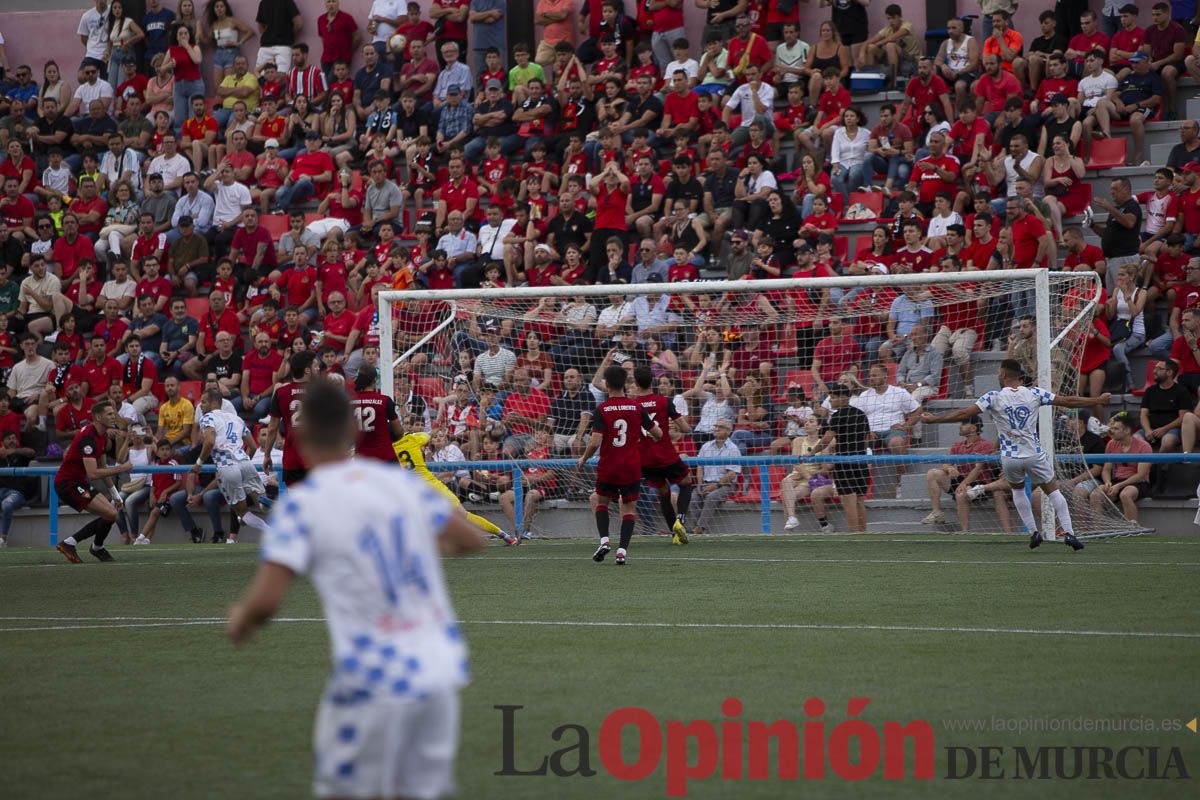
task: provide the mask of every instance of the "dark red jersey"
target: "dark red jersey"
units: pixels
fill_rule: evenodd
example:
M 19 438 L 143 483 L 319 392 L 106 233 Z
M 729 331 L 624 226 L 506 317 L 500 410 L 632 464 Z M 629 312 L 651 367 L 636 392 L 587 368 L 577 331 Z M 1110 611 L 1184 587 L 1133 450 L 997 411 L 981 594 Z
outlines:
M 292 381 L 284 384 L 276 389 L 271 400 L 269 412 L 270 416 L 279 420 L 280 428 L 284 438 L 282 467 L 286 470 L 297 470 L 305 467 L 296 447 L 295 436 L 298 427 L 303 397 L 306 388 L 304 384 Z
M 667 432 L 669 421 L 681 416 L 671 400 L 658 394 L 649 394 L 638 397 L 637 401 L 650 419 L 662 429 L 663 435 L 657 442 L 645 431 L 640 444 L 640 458 L 643 467 L 666 467 L 675 464 L 680 458 Z
M 638 484 L 642 480 L 640 450 L 643 429 L 649 430 L 656 425 L 635 398 L 618 397 L 609 399 L 599 404 L 593 417 L 592 429 L 603 434 L 597 477 L 598 482 L 616 485 Z
M 63 456 L 63 460 L 55 477 L 55 483 L 73 482 L 85 484 L 89 481 L 83 459 L 87 458 L 99 460 L 104 454 L 107 436 L 101 435 L 93 424 L 88 424 L 75 437 Z
M 397 459 L 392 444 L 391 422 L 398 418 L 395 404 L 392 399 L 381 393 L 375 392 L 363 392 L 354 397 L 351 401 L 357 432 L 356 455 L 380 460 L 391 464 Z

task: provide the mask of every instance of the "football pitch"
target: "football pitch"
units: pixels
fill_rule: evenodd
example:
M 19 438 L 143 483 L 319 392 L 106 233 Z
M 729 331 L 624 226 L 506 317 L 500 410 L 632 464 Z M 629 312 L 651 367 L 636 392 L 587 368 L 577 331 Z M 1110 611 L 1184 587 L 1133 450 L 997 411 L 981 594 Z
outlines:
M 1200 613 L 1196 600 L 1200 539 L 1145 537 L 1092 542 L 1078 555 L 1059 543 L 1031 552 L 1022 537 L 875 535 L 701 538 L 684 548 L 654 537 L 635 538 L 627 567 L 591 562 L 592 540 L 539 540 L 517 548 L 496 547 L 445 566 L 470 653 L 474 679 L 463 695 L 463 725 L 457 773 L 462 798 L 665 798 L 672 721 L 708 720 L 727 746 L 710 777 L 687 781 L 688 798 L 864 797 L 1194 797 L 1200 768 L 1200 736 L 1186 727 L 1199 713 Z M 228 645 L 221 620 L 256 568 L 257 547 L 204 545 L 113 548 L 116 563 L 71 565 L 50 549 L 0 550 L 0 737 L 5 798 L 299 798 L 310 794 L 312 717 L 328 668 L 327 639 L 317 598 L 306 580 L 297 583 L 280 617 L 243 650 Z M 721 723 L 790 720 L 806 741 L 806 723 L 821 723 L 828 753 L 835 751 L 850 698 L 871 698 L 857 716 L 884 741 L 885 722 L 927 721 L 933 740 L 933 779 L 913 780 L 914 745 L 908 742 L 904 780 L 885 780 L 883 763 L 864 781 L 846 781 L 827 763 L 824 778 L 797 780 L 780 780 L 774 745 L 767 779 L 721 777 L 740 748 Z M 604 719 L 625 706 L 645 709 L 663 734 L 659 752 L 638 749 L 654 738 L 649 728 L 627 727 L 618 741 Z M 618 780 L 600 753 L 606 732 L 626 765 L 655 766 L 641 781 Z M 702 737 L 687 743 L 687 763 L 703 766 Z M 741 700 L 741 714 L 722 712 L 727 697 Z M 804 705 L 813 696 L 824 701 L 823 715 Z

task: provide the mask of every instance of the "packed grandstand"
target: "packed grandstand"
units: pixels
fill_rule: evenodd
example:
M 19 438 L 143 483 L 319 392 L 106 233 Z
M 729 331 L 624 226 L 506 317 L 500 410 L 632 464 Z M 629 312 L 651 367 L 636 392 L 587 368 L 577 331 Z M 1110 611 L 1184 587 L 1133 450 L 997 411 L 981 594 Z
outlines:
M 431 462 L 579 456 L 606 365 L 647 366 L 690 424 L 672 435 L 689 456 L 715 440 L 724 454 L 804 454 L 830 384 L 842 383 L 880 413 L 876 447 L 897 455 L 940 442 L 917 424 L 921 404 L 975 399 L 1005 356 L 1037 369 L 1032 308 L 998 295 L 947 298 L 919 288 L 762 293 L 750 298 L 627 294 L 628 285 L 1042 268 L 1096 273 L 1104 284 L 1071 391 L 1122 398 L 1080 412 L 1074 434 L 1093 452 L 1195 451 L 1200 361 L 1200 131 L 1185 112 L 1200 60 L 1194 53 L 1196 3 L 1058 5 L 1018 31 L 1010 0 L 984 0 L 981 13 L 921 31 L 893 4 L 880 30 L 868 30 L 867 0 L 821 0 L 820 22 L 786 0 L 536 1 L 528 40 L 513 40 L 502 0 L 376 1 L 357 19 L 332 0 L 305 16 L 292 0 L 261 0 L 252 18 L 237 19 L 228 3 L 96 1 L 79 19 L 79 63 L 4 63 L 0 221 L 0 363 L 9 391 L 0 400 L 1 466 L 55 461 L 87 420 L 90 403 L 105 395 L 121 405 L 122 444 L 146 463 L 195 461 L 201 389 L 216 387 L 250 426 L 262 426 L 294 352 L 315 350 L 321 370 L 353 379 L 370 369 L 392 390 L 407 425 L 432 432 Z M 437 347 L 426 346 L 442 306 L 421 299 L 425 289 L 573 286 L 610 285 L 605 298 L 548 298 L 471 316 Z M 1168 492 L 1172 471 L 1131 464 L 1089 471 L 1078 488 L 1136 517 L 1138 500 Z M 508 486 L 503 471 L 440 472 L 468 503 L 496 503 Z M 394 307 L 398 370 L 380 362 L 380 290 L 411 291 L 412 299 Z M 929 470 L 930 525 L 944 521 L 935 498 L 987 473 L 948 465 Z M 4 541 L 15 509 L 38 497 L 36 480 L 4 476 Z M 152 505 L 182 490 L 158 478 L 141 486 Z M 991 453 L 978 423 L 957 452 Z M 807 496 L 823 484 L 807 473 L 782 489 Z M 893 475 L 879 496 L 916 501 Z M 684 27 L 684 2 L 703 9 L 705 25 Z M 300 40 L 315 28 L 320 48 Z

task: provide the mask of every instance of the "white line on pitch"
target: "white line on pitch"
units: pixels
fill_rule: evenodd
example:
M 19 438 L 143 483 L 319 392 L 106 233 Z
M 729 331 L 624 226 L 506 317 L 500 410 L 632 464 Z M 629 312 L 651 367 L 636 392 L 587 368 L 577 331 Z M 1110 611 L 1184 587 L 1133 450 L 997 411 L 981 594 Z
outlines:
M 1200 632 L 1079 630 L 952 626 L 887 625 L 812 623 L 697 623 L 675 622 L 629 622 L 534 620 L 463 620 L 460 624 L 547 627 L 568 627 L 740 630 L 857 631 L 982 634 L 1132 638 L 1200 639 Z M 0 633 L 15 632 L 134 628 L 153 628 L 224 624 L 225 620 L 216 618 L 203 618 L 186 621 L 173 621 L 92 625 L 71 625 L 0 628 Z M 281 618 L 273 621 L 279 623 L 311 623 L 324 622 L 323 618 Z
M 1082 558 L 1067 560 L 1040 560 L 1018 561 L 979 560 L 886 559 L 780 558 L 754 558 L 687 556 L 646 556 L 637 558 L 638 562 L 652 561 L 677 563 L 700 562 L 792 563 L 863 565 L 867 564 L 966 565 L 1033 567 L 1062 565 L 1095 567 L 1108 566 L 1114 567 L 1139 566 L 1200 567 L 1200 562 L 1128 562 L 1090 561 Z M 497 559 L 476 556 L 461 560 L 466 562 L 524 566 L 532 562 L 567 561 L 578 561 L 591 560 L 583 557 L 549 556 L 542 557 Z

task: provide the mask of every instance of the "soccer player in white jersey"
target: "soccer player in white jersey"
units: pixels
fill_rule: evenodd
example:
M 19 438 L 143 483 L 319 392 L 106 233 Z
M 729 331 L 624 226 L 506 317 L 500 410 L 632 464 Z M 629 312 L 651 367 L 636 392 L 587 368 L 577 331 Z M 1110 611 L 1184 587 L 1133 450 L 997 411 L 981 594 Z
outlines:
M 486 545 L 480 531 L 425 482 L 396 465 L 348 457 L 356 435 L 350 404 L 343 387 L 322 379 L 308 384 L 299 414 L 322 423 L 297 426 L 298 445 L 309 473 L 277 504 L 264 535 L 259 569 L 244 599 L 231 610 L 227 631 L 234 643 L 242 643 L 277 611 L 296 575 L 307 572 L 321 600 L 332 646 L 333 670 L 319 707 L 314 733 L 315 769 L 314 790 L 317 797 L 356 798 L 438 798 L 453 792 L 453 766 L 459 731 L 459 689 L 468 682 L 467 652 L 445 584 L 439 554 L 466 554 Z
M 248 502 L 258 505 L 258 498 L 265 494 L 263 482 L 251 459 L 256 447 L 253 438 L 240 416 L 222 410 L 222 396 L 218 389 L 209 389 L 201 397 L 202 414 L 199 425 L 202 443 L 200 455 L 190 471 L 187 488 L 190 493 L 196 476 L 210 456 L 217 469 L 217 482 L 226 501 L 237 517 L 239 524 L 257 528 L 265 527 L 264 521 L 248 510 Z M 235 532 L 226 537 L 226 544 L 235 544 L 237 540 Z
M 1001 361 L 999 374 L 1001 389 L 987 393 L 969 407 L 944 415 L 922 414 L 922 421 L 933 424 L 958 422 L 987 413 L 997 428 L 1000 445 L 1001 465 L 1004 477 L 1012 488 L 1013 503 L 1030 534 L 1030 549 L 1040 546 L 1043 540 L 1035 519 L 1030 501 L 1024 490 L 1026 476 L 1049 498 L 1065 536 L 1065 543 L 1077 552 L 1085 546 L 1075 537 L 1067 501 L 1059 488 L 1050 458 L 1041 448 L 1038 426 L 1038 413 L 1041 406 L 1048 405 L 1070 408 L 1082 408 L 1098 404 L 1107 404 L 1110 398 L 1108 392 L 1094 398 L 1056 394 L 1040 387 L 1027 387 L 1022 384 L 1022 367 L 1014 358 Z

